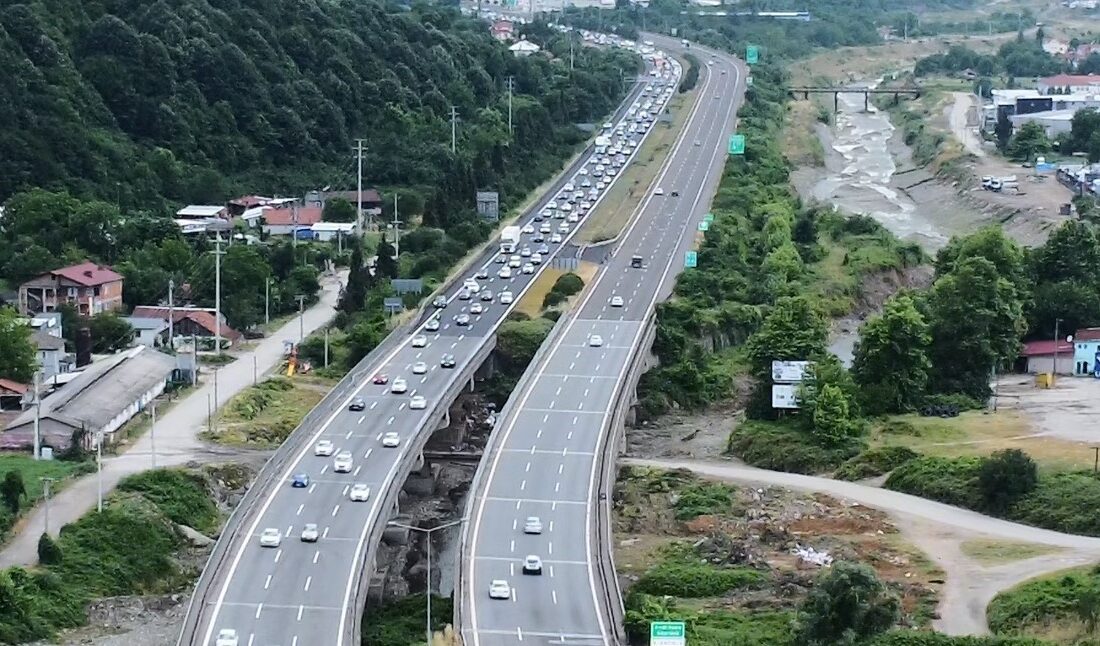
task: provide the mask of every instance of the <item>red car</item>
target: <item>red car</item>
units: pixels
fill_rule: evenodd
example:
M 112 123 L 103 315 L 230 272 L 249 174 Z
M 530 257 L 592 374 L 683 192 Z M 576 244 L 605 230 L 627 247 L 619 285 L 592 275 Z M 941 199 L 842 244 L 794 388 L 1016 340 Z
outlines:
M 373 383 L 377 385 L 383 385 L 387 384 L 389 380 L 387 375 L 383 374 L 376 374 L 373 379 Z

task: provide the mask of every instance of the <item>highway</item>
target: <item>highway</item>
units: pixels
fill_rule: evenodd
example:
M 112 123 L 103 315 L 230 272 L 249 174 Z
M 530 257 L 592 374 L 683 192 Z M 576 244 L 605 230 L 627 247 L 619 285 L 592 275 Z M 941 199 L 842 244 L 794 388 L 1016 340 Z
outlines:
M 669 294 L 717 186 L 726 157 L 726 147 L 744 91 L 744 70 L 728 56 L 710 53 L 716 60 L 700 69 L 701 92 L 682 135 L 612 255 L 540 362 L 528 368 L 527 387 L 514 393 L 495 431 L 493 457 L 482 462 L 477 491 L 471 491 L 471 514 L 463 551 L 460 622 L 466 646 L 505 646 L 523 642 L 588 645 L 616 643 L 618 628 L 606 611 L 606 592 L 594 555 L 601 547 L 595 544 L 593 515 L 601 495 L 611 496 L 600 487 L 599 456 L 607 450 L 613 409 L 634 355 L 648 348 L 640 347 L 656 302 Z M 511 599 L 492 599 L 487 595 L 491 580 L 505 579 L 511 586 Z M 521 567 L 527 554 L 542 558 L 542 576 L 524 576 Z M 537 515 L 543 526 L 542 534 L 524 533 L 525 519 Z M 659 47 L 679 49 L 678 42 L 653 36 Z M 630 267 L 634 254 L 644 258 L 643 268 Z M 710 57 L 694 46 L 691 50 L 704 64 Z M 621 307 L 610 305 L 614 296 L 624 299 Z M 596 347 L 592 336 L 599 336 L 603 342 Z
M 220 558 L 197 588 L 179 643 L 212 645 L 223 628 L 235 630 L 241 646 L 339 646 L 358 643 L 363 569 L 372 565 L 375 546 L 412 462 L 451 403 L 492 347 L 495 329 L 554 255 L 567 246 L 581 224 L 559 219 L 546 219 L 565 239 L 536 244 L 529 235 L 520 246 L 550 246 L 547 261 L 528 275 L 515 268 L 511 277 L 498 277 L 498 252 L 493 244 L 473 267 L 488 274 L 479 284 L 495 296 L 488 302 L 475 293 L 471 300 L 460 300 L 461 278 L 444 292 L 448 305 L 439 311 L 439 330 L 427 332 L 428 312 L 423 314 L 414 332 L 398 340 L 388 339 L 387 353 L 376 363 L 356 366 L 352 387 L 334 390 L 319 406 L 319 423 L 301 426 L 285 444 L 286 460 L 270 462 L 257 482 L 271 482 L 250 507 L 240 511 L 242 521 L 224 531 Z M 567 183 L 595 171 L 591 147 L 519 223 L 541 227 L 534 219 Z M 612 119 L 616 126 L 646 87 L 639 82 Z M 334 472 L 335 453 L 350 451 L 353 465 L 347 473 Z M 298 539 L 306 523 L 316 524 L 321 537 L 313 544 Z M 367 485 L 371 492 L 367 501 L 353 502 L 348 495 L 355 484 Z M 281 534 L 279 546 L 260 546 L 260 535 L 270 528 Z M 317 456 L 313 449 L 318 441 L 331 441 L 334 456 Z M 394 378 L 407 379 L 407 393 L 390 392 Z M 399 446 L 383 447 L 383 434 L 398 433 Z M 500 292 L 512 291 L 515 303 L 501 303 Z M 441 366 L 443 355 L 454 355 L 454 368 Z M 300 475 L 310 478 L 306 487 L 291 486 Z M 413 397 L 425 397 L 425 407 L 412 409 Z M 355 397 L 362 399 L 362 411 L 348 410 Z M 373 383 L 375 375 L 386 374 L 388 384 Z M 471 317 L 468 326 L 457 323 L 460 314 Z M 424 362 L 423 374 L 414 374 L 414 364 Z M 481 314 L 472 309 L 475 303 L 486 308 Z

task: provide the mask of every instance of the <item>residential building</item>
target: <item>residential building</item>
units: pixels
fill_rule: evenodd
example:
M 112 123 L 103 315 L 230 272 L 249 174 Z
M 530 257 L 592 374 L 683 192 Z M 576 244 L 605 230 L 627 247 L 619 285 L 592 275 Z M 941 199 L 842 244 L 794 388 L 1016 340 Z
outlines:
M 66 352 L 64 339 L 55 337 L 40 329 L 31 333 L 31 341 L 36 345 L 38 365 L 41 371 L 43 380 L 48 380 L 56 375 L 71 371 L 75 363 L 75 357 L 71 354 Z
M 19 292 L 19 311 L 26 315 L 56 311 L 59 306 L 66 303 L 74 304 L 82 315 L 93 315 L 100 312 L 120 309 L 122 305 L 123 277 L 108 267 L 89 262 L 55 270 L 41 275 L 21 285 Z
M 313 225 L 321 221 L 322 207 L 313 207 L 285 206 L 283 207 L 264 207 L 262 218 L 262 231 L 268 235 L 300 235 L 302 231 L 309 232 Z M 310 232 L 308 237 L 313 237 Z
M 225 219 L 228 215 L 228 210 L 226 206 L 220 205 L 187 205 L 176 212 L 177 217 L 183 219 Z
M 208 230 L 209 220 L 200 220 L 180 218 L 176 218 L 172 221 L 180 228 L 182 234 L 187 235 L 194 235 L 205 234 Z
M 346 237 L 354 233 L 355 227 L 355 223 L 325 222 L 319 222 L 312 225 L 311 229 L 314 240 L 325 242 L 336 240 L 341 236 Z
M 42 444 L 62 451 L 82 435 L 83 448 L 92 449 L 96 437 L 101 435 L 109 443 L 113 443 L 115 432 L 164 391 L 176 368 L 176 359 L 142 345 L 85 367 L 81 374 L 42 400 L 39 407 L 39 425 Z M 33 408 L 26 411 L 10 424 L 0 436 L 0 448 L 15 449 L 33 446 L 35 412 Z
M 493 38 L 501 42 L 508 42 L 514 39 L 514 26 L 512 22 L 508 20 L 498 20 L 491 25 L 490 29 L 490 33 Z
M 1042 95 L 1059 94 L 1095 94 L 1100 93 L 1100 76 L 1091 74 L 1083 75 L 1060 74 L 1039 79 L 1036 84 L 1037 89 Z
M 1050 373 L 1057 367 L 1057 374 L 1066 375 L 1075 374 L 1074 344 L 1060 339 L 1056 344 L 1054 340 L 1038 340 L 1025 343 L 1020 356 L 1026 359 L 1026 371 L 1030 374 Z M 1057 365 L 1054 364 L 1057 355 Z
M 166 345 L 169 327 L 167 318 L 153 317 L 142 317 L 130 316 L 123 319 L 135 330 L 135 343 L 140 345 L 157 348 Z
M 215 311 L 211 308 L 179 307 L 169 308 L 165 306 L 137 306 L 132 313 L 130 319 L 156 319 L 167 325 L 170 311 L 173 320 L 172 333 L 177 339 L 181 337 L 188 338 L 193 336 L 205 338 L 214 337 L 218 331 Z M 230 345 L 237 343 L 243 339 L 243 334 L 229 326 L 222 315 L 220 327 L 220 336 Z M 163 339 L 167 340 L 167 329 L 163 334 Z
M 527 40 L 523 39 L 508 48 L 516 58 L 526 57 L 537 53 L 542 49 L 537 45 Z
M 323 208 L 327 201 L 336 198 L 341 198 L 355 206 L 359 199 L 359 193 L 357 189 L 347 190 L 312 192 L 306 195 L 306 206 L 319 206 Z M 361 207 L 364 214 L 376 217 L 382 214 L 383 198 L 378 190 L 373 188 L 364 188 L 362 192 L 362 202 Z
M 1073 336 L 1074 354 L 1073 375 L 1089 375 L 1100 374 L 1100 328 L 1087 328 L 1077 330 Z
M 9 411 L 21 411 L 23 408 L 23 402 L 27 392 L 30 389 L 28 385 L 19 383 L 8 379 L 0 379 L 0 410 Z

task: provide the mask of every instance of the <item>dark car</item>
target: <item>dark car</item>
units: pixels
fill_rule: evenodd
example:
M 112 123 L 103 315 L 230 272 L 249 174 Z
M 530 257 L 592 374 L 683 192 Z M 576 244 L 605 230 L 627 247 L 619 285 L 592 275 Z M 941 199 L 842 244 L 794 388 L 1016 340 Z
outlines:
M 310 479 L 308 475 L 303 473 L 295 474 L 292 479 L 292 487 L 297 488 L 303 488 L 308 487 L 310 483 Z
M 445 296 L 440 295 L 435 298 L 433 302 L 433 307 L 440 309 L 447 307 L 448 302 Z
M 540 243 L 544 242 L 545 239 L 541 233 L 537 233 L 532 237 L 532 241 L 535 243 Z
M 349 410 L 354 411 L 361 411 L 365 410 L 365 400 L 361 397 L 357 397 L 349 404 Z
M 673 197 L 679 197 L 679 192 L 677 191 L 671 191 L 670 195 Z
M 442 368 L 446 368 L 451 369 L 455 368 L 456 363 L 454 355 L 450 354 L 445 354 L 442 358 L 440 364 Z

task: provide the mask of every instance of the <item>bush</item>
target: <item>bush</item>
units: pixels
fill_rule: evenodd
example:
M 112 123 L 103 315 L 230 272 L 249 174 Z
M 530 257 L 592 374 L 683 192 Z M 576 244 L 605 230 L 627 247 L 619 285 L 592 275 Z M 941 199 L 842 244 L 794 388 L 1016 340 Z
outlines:
M 982 496 L 978 480 L 982 459 L 975 457 L 949 458 L 926 456 L 910 460 L 894 469 L 885 482 L 886 488 L 938 501 L 971 509 L 980 509 L 982 504 Z
M 891 471 L 912 459 L 919 457 L 917 453 L 907 447 L 899 446 L 892 446 L 866 450 L 842 464 L 832 476 L 837 479 L 853 481 L 877 476 Z
M 649 636 L 650 622 L 656 620 L 680 620 L 686 622 L 688 644 L 695 646 L 780 646 L 791 643 L 792 614 L 785 612 L 756 612 L 732 611 L 724 608 L 708 607 L 705 611 L 697 612 L 679 607 L 675 599 L 649 595 L 631 589 L 624 600 L 625 610 L 624 627 L 631 643 L 645 643 Z
M 890 629 L 900 617 L 900 602 L 877 577 L 874 571 L 867 565 L 839 562 L 818 576 L 799 612 L 799 626 L 796 639 L 797 644 L 811 646 L 855 643 Z
M 423 594 L 416 594 L 380 604 L 369 604 L 365 613 L 361 626 L 361 642 L 373 646 L 406 646 L 423 643 L 425 631 L 425 599 Z M 453 621 L 453 603 L 451 598 L 432 596 L 432 630 L 440 630 L 447 624 Z
M 718 483 L 706 483 L 693 485 L 686 488 L 681 492 L 674 506 L 677 520 L 691 520 L 702 515 L 721 514 L 730 510 L 732 503 L 731 490 L 728 486 Z
M 118 486 L 118 490 L 139 493 L 158 507 L 161 512 L 174 522 L 201 531 L 213 531 L 217 529 L 219 518 L 217 509 L 207 492 L 205 483 L 200 476 L 177 469 L 159 469 L 131 475 L 121 481 Z
M 574 273 L 570 272 L 564 274 L 557 279 L 551 291 L 559 293 L 566 297 L 579 293 L 584 287 L 584 282 L 582 278 Z
M 923 401 L 921 407 L 944 408 L 954 408 L 959 411 L 976 410 L 980 410 L 985 408 L 984 403 L 970 396 L 960 393 L 955 393 L 951 394 L 931 394 L 926 396 Z
M 1035 625 L 1048 625 L 1059 620 L 1077 618 L 1077 606 L 1082 594 L 1095 590 L 1100 584 L 1100 568 L 1094 566 L 1088 569 L 1081 569 L 1028 581 L 995 596 L 986 610 L 990 629 L 995 633 L 1020 633 Z
M 1100 515 L 1094 512 L 1100 508 L 1100 481 L 1091 472 L 1064 472 L 1042 475 L 1033 491 L 1021 497 L 1009 510 L 1007 517 L 1018 522 L 1062 532 L 1095 536 L 1100 536 Z
M 38 558 L 41 565 L 51 565 L 60 563 L 62 559 L 62 553 L 60 547 L 48 533 L 43 532 L 38 540 L 37 550 Z
M 542 306 L 544 308 L 548 308 L 556 306 L 565 301 L 567 297 L 563 293 L 552 290 L 545 294 Z
M 1002 514 L 1019 498 L 1035 489 L 1038 479 L 1038 469 L 1036 463 L 1025 453 L 1018 449 L 1008 449 L 995 452 L 983 460 L 979 473 L 979 483 L 986 508 L 995 513 Z
M 750 465 L 766 469 L 807 474 L 815 474 L 829 471 L 860 452 L 862 445 L 857 442 L 833 448 L 825 448 L 817 445 L 809 435 L 801 430 L 780 424 L 763 422 L 744 422 L 731 434 L 727 452 L 742 459 Z
M 879 636 L 867 642 L 867 646 L 1050 646 L 1051 643 L 1032 638 L 984 636 L 953 636 L 926 631 L 896 630 Z
M 666 595 L 684 598 L 703 598 L 721 595 L 735 589 L 757 587 L 766 581 L 766 576 L 759 571 L 748 568 L 733 568 L 725 569 L 710 565 L 698 563 L 683 563 L 665 562 L 647 571 L 635 584 L 633 589 L 647 594 Z

